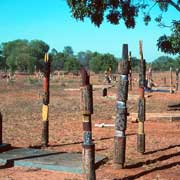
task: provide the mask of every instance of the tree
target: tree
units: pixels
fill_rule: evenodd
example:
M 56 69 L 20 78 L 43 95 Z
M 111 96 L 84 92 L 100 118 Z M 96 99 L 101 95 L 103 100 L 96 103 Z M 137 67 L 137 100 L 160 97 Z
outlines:
M 11 72 L 14 72 L 15 70 L 24 71 L 29 71 L 29 68 L 31 68 L 30 72 L 32 69 L 33 68 L 29 66 L 33 64 L 33 62 L 32 63 L 29 61 L 33 61 L 33 58 L 31 56 L 29 52 L 29 45 L 27 40 L 14 40 L 16 41 L 12 41 L 5 43 L 2 44 L 3 48 L 3 54 L 6 59 L 6 62 L 8 66 L 9 67 Z
M 72 71 L 70 72 L 75 72 L 79 70 L 80 68 L 80 64 L 77 60 L 76 58 L 72 57 L 68 57 L 65 62 L 64 65 L 64 70 L 68 71 L 68 72 Z
M 52 51 L 49 53 L 53 56 L 57 55 L 58 53 L 58 51 L 54 48 L 50 50 Z
M 57 70 L 63 70 L 64 66 L 64 64 L 66 57 L 65 59 L 64 53 L 58 52 L 57 53 L 57 54 L 52 56 L 52 60 L 51 69 L 52 71 Z
M 93 72 L 97 73 L 101 71 L 102 71 L 102 55 L 100 53 L 96 52 L 95 51 L 92 55 L 92 56 L 89 63 L 90 67 L 90 68 Z
M 65 56 L 73 56 L 74 53 L 73 50 L 71 46 L 65 46 L 63 52 Z
M 92 23 L 99 27 L 105 19 L 110 23 L 115 25 L 119 24 L 121 20 L 124 21 L 126 28 L 134 28 L 136 24 L 136 19 L 139 15 L 143 14 L 143 19 L 146 25 L 150 22 L 152 18 L 152 14 L 150 14 L 151 10 L 156 6 L 158 6 L 160 10 L 160 15 L 155 18 L 155 20 L 159 25 L 163 25 L 162 21 L 163 17 L 162 14 L 168 11 L 169 6 L 173 7 L 177 12 L 180 12 L 180 0 L 146 0 L 148 1 L 138 0 L 133 1 L 127 0 L 68 0 L 67 2 L 71 10 L 71 12 L 74 18 L 82 21 L 86 18 L 90 19 Z M 173 33 L 170 37 L 164 36 L 160 37 L 157 44 L 159 48 L 163 51 L 167 53 L 179 53 L 180 46 L 179 39 L 180 30 L 179 26 L 179 21 L 173 21 L 173 30 L 172 28 Z M 178 37 L 178 41 L 175 41 L 175 37 Z M 142 11 L 144 13 L 138 13 Z
M 6 60 L 4 56 L 3 55 L 3 50 L 1 45 L 0 48 L 0 69 L 3 70 L 4 69 L 5 71 L 6 67 Z
M 91 59 L 90 60 L 90 69 L 96 73 L 100 72 L 104 72 L 105 71 L 109 69 L 107 68 L 111 68 L 113 72 L 116 70 L 117 64 L 116 58 L 112 55 L 108 53 L 109 54 L 101 54 L 97 52 L 94 52 L 92 55 Z
M 33 56 L 35 58 L 35 62 L 36 68 L 37 70 L 41 70 L 43 69 L 44 57 L 45 53 L 47 53 L 49 49 L 49 45 L 44 42 L 45 41 L 39 40 L 32 40 L 29 44 L 29 48 L 31 56 Z
M 178 67 L 178 61 L 173 59 L 174 58 L 172 58 L 168 56 L 161 56 L 159 57 L 155 60 L 152 62 L 152 69 L 156 71 L 167 71 L 171 68 L 170 67 L 174 68 L 174 69 Z
M 147 24 L 151 19 L 150 11 L 155 5 L 159 6 L 160 10 L 164 12 L 166 12 L 167 11 L 169 6 L 171 6 L 176 10 L 180 12 L 180 2 L 179 0 L 175 1 L 171 0 L 155 0 L 143 1 L 117 0 L 67 0 L 68 4 L 71 9 L 71 14 L 72 12 L 73 17 L 82 21 L 86 18 L 90 18 L 90 19 L 96 26 L 100 26 L 102 23 L 105 17 L 109 23 L 115 24 L 119 24 L 120 20 L 123 20 L 127 28 L 134 28 L 136 23 L 135 22 L 136 17 L 139 15 L 139 11 L 142 10 L 144 14 L 144 22 Z M 160 21 L 160 16 L 156 17 L 156 21 Z
M 35 66 L 36 64 L 37 69 L 42 69 L 44 56 L 45 52 L 47 52 L 49 48 L 49 47 L 45 42 L 38 40 L 34 40 L 30 42 L 27 40 L 23 40 L 19 39 L 17 40 L 11 41 L 4 43 L 2 43 L 2 54 L 6 63 L 8 66 L 11 72 L 14 72 L 15 70 L 27 72 L 31 73 L 34 72 Z
M 138 71 L 139 69 L 139 65 L 140 59 L 136 58 L 137 57 L 132 57 L 132 70 L 134 71 Z
M 79 53 L 78 51 L 77 58 L 78 60 L 82 66 L 87 67 L 89 66 L 89 62 L 91 54 L 91 52 L 89 51 L 85 51 L 87 52 L 80 51 Z
M 180 54 L 180 21 L 174 21 L 171 29 L 172 30 L 172 34 L 169 36 L 164 35 L 159 38 L 158 41 L 157 45 L 160 50 L 166 53 L 173 54 Z

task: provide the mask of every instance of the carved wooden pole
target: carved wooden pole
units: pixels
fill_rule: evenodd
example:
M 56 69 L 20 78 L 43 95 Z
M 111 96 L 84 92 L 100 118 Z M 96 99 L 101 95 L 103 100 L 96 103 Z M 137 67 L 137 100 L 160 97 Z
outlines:
M 146 69 L 145 60 L 143 59 L 142 42 L 141 40 L 139 43 L 140 58 L 139 71 L 139 93 L 138 108 L 138 126 L 137 143 L 137 148 L 138 152 L 143 153 L 145 152 L 145 135 L 144 130 L 145 112 L 145 102 L 144 91 L 145 81 Z
M 95 145 L 92 141 L 92 133 L 91 118 L 91 114 L 93 114 L 93 101 L 92 86 L 89 82 L 89 76 L 87 72 L 84 68 L 81 68 L 82 83 L 81 90 L 81 96 L 80 107 L 83 117 L 83 154 L 82 152 L 83 168 L 84 172 L 85 180 L 94 180 L 96 179 L 95 170 Z
M 177 67 L 176 72 L 176 93 L 178 91 L 178 87 L 179 75 L 179 69 Z
M 152 69 L 153 68 L 149 67 L 147 75 L 147 87 L 151 89 L 152 87 Z
M 43 99 L 42 116 L 43 123 L 42 136 L 42 145 L 44 146 L 48 146 L 49 136 L 49 120 L 48 122 L 49 108 L 48 106 L 49 102 L 49 87 L 50 71 L 50 62 L 48 54 L 46 52 L 44 60 L 44 71 L 43 86 L 44 94 Z
M 163 78 L 164 82 L 164 86 L 166 86 L 166 77 Z
M 10 150 L 8 149 L 12 146 L 9 144 L 7 144 L 3 143 L 3 121 L 2 123 L 3 119 L 1 112 L 0 113 L 0 153 L 5 151 Z
M 132 61 L 131 52 L 129 52 L 129 90 L 132 91 Z
M 172 67 L 170 67 L 170 93 L 172 93 Z
M 2 141 L 2 135 L 3 137 L 2 132 L 2 115 L 0 111 L 0 146 L 1 146 L 3 142 Z
M 122 55 L 122 61 L 119 62 L 118 67 L 119 78 L 117 94 L 116 114 L 115 123 L 115 127 L 114 146 L 114 167 L 117 168 L 122 168 L 124 167 L 125 159 L 126 141 L 126 137 L 125 133 L 127 120 L 127 109 L 126 102 L 128 98 L 128 75 L 129 71 L 128 58 L 128 46 L 127 44 L 123 44 Z

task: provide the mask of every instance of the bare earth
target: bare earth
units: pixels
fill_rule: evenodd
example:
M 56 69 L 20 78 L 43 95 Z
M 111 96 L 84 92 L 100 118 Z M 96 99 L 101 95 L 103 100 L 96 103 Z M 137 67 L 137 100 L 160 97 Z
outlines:
M 113 141 L 114 131 L 113 127 L 107 128 L 102 128 L 94 127 L 94 123 L 107 123 L 109 124 L 114 122 L 113 116 L 115 116 L 115 106 L 116 100 L 112 98 L 102 98 L 102 89 L 97 87 L 93 92 L 94 98 L 94 113 L 92 117 L 93 137 L 95 144 L 97 153 L 108 156 L 107 162 L 96 170 L 96 174 L 97 180 L 131 180 L 135 179 L 144 180 L 176 180 L 180 179 L 180 120 L 171 122 L 168 118 L 149 119 L 145 122 L 146 144 L 146 153 L 142 155 L 136 152 L 136 141 L 137 123 L 131 123 L 132 119 L 129 115 L 126 134 L 127 134 L 126 165 L 125 169 L 119 170 L 114 170 L 112 161 L 113 151 Z M 8 143 L 15 147 L 38 147 L 41 143 L 41 136 L 42 122 L 41 118 L 42 100 L 42 85 L 41 81 L 30 81 L 27 76 L 17 76 L 16 82 L 7 82 L 3 80 L 0 81 L 0 110 L 3 115 L 3 142 Z M 80 77 L 73 77 L 69 75 L 51 80 L 50 117 L 49 115 L 50 129 L 50 141 L 48 149 L 60 152 L 82 152 L 82 118 L 79 109 L 80 90 L 78 90 L 80 83 Z M 6 168 L 0 165 L 0 180 L 78 180 L 83 179 L 83 175 L 64 173 L 33 168 L 26 168 L 16 167 Z M 161 92 L 145 93 L 150 96 L 146 97 L 147 113 L 171 113 L 168 110 L 168 104 L 176 104 L 180 103 L 180 92 L 173 94 Z M 137 112 L 137 77 L 135 74 L 133 91 L 129 91 L 128 110 L 131 114 Z M 153 80 L 160 86 L 164 86 L 163 77 L 166 76 L 168 85 L 168 73 L 156 73 Z M 93 75 L 90 82 L 94 85 L 103 85 L 103 75 Z M 108 89 L 108 96 L 115 96 L 117 91 L 116 86 Z M 171 111 L 172 114 L 179 112 L 177 111 Z

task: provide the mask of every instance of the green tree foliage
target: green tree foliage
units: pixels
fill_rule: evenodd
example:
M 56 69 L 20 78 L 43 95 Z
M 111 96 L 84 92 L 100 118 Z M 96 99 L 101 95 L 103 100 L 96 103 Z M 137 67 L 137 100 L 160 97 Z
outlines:
M 43 62 L 45 53 L 48 52 L 49 48 L 49 45 L 44 42 L 45 41 L 39 40 L 32 40 L 32 42 L 31 40 L 29 44 L 30 50 L 31 57 L 32 55 L 35 59 L 35 63 L 37 71 L 38 70 L 42 70 L 43 68 Z
M 77 58 L 78 60 L 82 66 L 89 68 L 89 62 L 93 53 L 90 51 L 85 51 L 87 52 L 80 51 L 79 53 L 78 51 Z
M 117 67 L 118 62 L 117 61 L 115 57 L 113 55 L 109 54 L 101 54 L 97 52 L 94 52 L 91 56 L 90 63 L 89 61 L 90 65 L 90 69 L 96 73 L 100 72 L 104 72 L 105 71 L 109 68 L 111 68 L 113 72 L 115 72 Z
M 54 56 L 58 54 L 58 51 L 54 48 L 52 48 L 51 53 L 52 56 Z
M 73 56 L 74 53 L 73 50 L 71 46 L 65 46 L 63 52 L 65 56 Z
M 64 54 L 65 53 L 57 52 L 58 53 L 54 55 L 53 53 L 52 56 L 52 60 L 51 69 L 52 71 L 57 70 L 63 70 L 64 66 L 64 61 L 65 63 L 66 58 Z
M 11 41 L 4 43 L 0 46 L 0 69 L 7 69 L 5 68 L 7 65 L 11 72 L 15 72 L 16 70 L 26 72 L 33 73 L 36 66 L 36 70 L 42 70 L 44 62 L 43 61 L 45 53 L 49 50 L 49 45 L 44 42 L 40 40 L 33 40 L 29 42 L 28 40 L 22 40 L 18 39 L 18 40 Z M 115 72 L 117 65 L 117 60 L 113 55 L 109 54 L 102 54 L 97 52 L 85 51 L 86 52 L 81 51 L 74 55 L 73 48 L 70 46 L 64 46 L 63 52 L 59 52 L 54 48 L 51 49 L 50 56 L 52 61 L 51 66 L 51 71 L 59 70 L 72 71 L 78 71 L 81 65 L 88 68 L 93 71 L 98 72 L 102 72 L 106 70 L 110 67 Z
M 110 23 L 116 25 L 123 21 L 127 28 L 134 28 L 136 24 L 136 19 L 138 16 L 143 14 L 143 19 L 146 26 L 151 20 L 153 15 L 150 11 L 156 6 L 158 6 L 160 14 L 154 19 L 159 25 L 163 26 L 162 22 L 163 16 L 161 15 L 168 11 L 168 7 L 171 6 L 175 11 L 180 12 L 180 0 L 146 0 L 148 1 L 138 0 L 133 1 L 127 0 L 66 0 L 71 10 L 71 12 L 74 18 L 82 21 L 86 18 L 90 19 L 92 23 L 99 27 L 105 19 Z M 158 48 L 162 51 L 166 53 L 170 53 L 175 54 L 180 53 L 180 21 L 173 21 L 172 34 L 170 37 L 165 35 L 159 38 L 158 43 Z
M 158 41 L 157 45 L 160 50 L 166 53 L 173 54 L 180 54 L 180 21 L 174 21 L 172 27 L 172 34 L 169 36 L 164 35 L 159 38 Z
M 39 69 L 41 68 L 42 70 L 42 65 L 45 52 L 47 52 L 48 51 L 49 47 L 45 42 L 38 40 L 34 40 L 29 42 L 28 40 L 22 40 L 18 39 L 18 40 L 11 41 L 4 43 L 2 43 L 2 55 L 4 58 L 3 64 L 4 63 L 8 66 L 11 72 L 13 72 L 17 70 L 31 73 L 34 72 L 35 66 Z
M 69 72 L 76 72 L 80 69 L 80 65 L 79 61 L 76 61 L 78 60 L 74 57 L 70 57 L 70 55 L 66 60 L 64 64 L 64 70 L 65 70 Z
M 158 58 L 152 62 L 152 69 L 156 71 L 168 71 L 170 68 L 171 67 L 175 69 L 179 67 L 180 67 L 180 60 L 179 58 L 175 59 L 172 58 L 168 56 L 162 56 Z
M 15 70 L 26 72 L 33 73 L 37 65 L 39 65 L 39 70 L 42 70 L 44 55 L 44 53 L 48 51 L 49 47 L 45 42 L 41 41 L 34 40 L 30 42 L 26 40 L 14 40 L 16 41 L 11 41 L 4 43 L 0 44 L 0 69 L 5 71 L 8 67 L 11 72 L 17 71 Z M 70 72 L 77 72 L 81 65 L 88 68 L 96 73 L 103 72 L 110 68 L 111 68 L 113 72 L 116 72 L 118 62 L 114 55 L 108 53 L 104 54 L 97 52 L 92 52 L 88 50 L 86 51 L 81 51 L 74 55 L 73 50 L 71 46 L 66 46 L 62 52 L 58 52 L 55 48 L 52 48 L 50 55 L 52 61 L 51 66 L 51 71 L 60 70 L 64 70 Z M 152 64 L 152 69 L 160 71 L 169 70 L 170 67 L 176 68 L 180 67 L 180 56 L 175 59 L 173 59 L 167 56 L 163 56 L 156 59 Z M 132 67 L 133 71 L 137 71 L 139 64 L 139 59 L 133 56 L 132 61 Z
M 30 56 L 29 50 L 28 43 L 28 41 L 27 40 L 17 40 L 6 43 L 3 43 L 3 55 L 5 56 L 6 60 L 6 62 L 12 73 L 13 72 L 16 70 L 22 71 L 26 71 L 29 70 L 30 63 L 28 63 L 34 59 Z
M 132 69 L 133 71 L 137 71 L 137 73 L 139 69 L 139 65 L 140 59 L 135 58 L 137 57 L 132 57 Z
M 5 57 L 3 55 L 3 50 L 1 45 L 0 48 L 0 69 L 3 69 L 1 70 L 6 69 L 6 64 Z
M 154 6 L 159 6 L 161 12 L 165 12 L 167 11 L 169 6 L 173 7 L 174 9 L 180 12 L 180 4 L 179 0 L 174 1 L 172 0 L 155 1 L 151 0 L 147 1 L 143 1 L 139 0 L 140 1 L 120 0 L 68 0 L 67 2 L 71 10 L 73 17 L 82 21 L 85 19 L 83 18 L 89 18 L 96 26 L 100 26 L 105 18 L 109 23 L 114 24 L 119 24 L 121 20 L 124 21 L 126 27 L 129 28 L 134 28 L 136 24 L 135 20 L 137 16 L 138 16 L 140 11 L 144 14 L 143 18 L 146 25 L 151 20 L 151 16 L 150 11 Z M 160 21 L 160 17 L 159 16 L 155 19 Z

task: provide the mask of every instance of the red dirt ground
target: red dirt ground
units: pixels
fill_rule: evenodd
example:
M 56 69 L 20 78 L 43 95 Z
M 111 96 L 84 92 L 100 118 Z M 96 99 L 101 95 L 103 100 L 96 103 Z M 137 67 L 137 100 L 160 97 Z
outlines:
M 125 169 L 117 170 L 113 169 L 113 144 L 114 128 L 100 128 L 94 127 L 94 123 L 113 123 L 115 114 L 115 99 L 101 97 L 101 88 L 93 90 L 94 98 L 94 113 L 92 117 L 93 129 L 93 137 L 96 148 L 96 153 L 102 154 L 107 156 L 108 160 L 105 164 L 100 166 L 96 171 L 97 180 L 131 180 L 135 179 L 142 180 L 176 180 L 180 179 L 180 121 L 175 121 L 171 122 L 166 119 L 149 119 L 145 122 L 146 144 L 146 153 L 142 155 L 136 152 L 136 143 L 137 123 L 132 123 L 130 117 L 128 117 L 127 132 L 126 164 Z M 27 77 L 19 78 L 15 82 L 8 83 L 1 80 L 0 93 L 0 109 L 3 115 L 3 141 L 10 144 L 15 147 L 31 147 L 41 145 L 41 136 L 42 122 L 41 118 L 42 98 L 42 83 L 37 81 L 30 82 Z M 61 152 L 82 152 L 82 118 L 79 112 L 79 102 L 80 92 L 77 90 L 71 91 L 63 90 L 70 88 L 79 88 L 80 81 L 79 77 L 70 77 L 66 76 L 59 79 L 51 80 L 50 118 L 49 116 L 50 128 L 50 141 L 48 149 Z M 6 168 L 0 166 L 0 180 L 78 180 L 83 179 L 82 175 L 71 174 L 45 170 L 34 168 L 22 168 L 18 167 Z M 158 112 L 160 113 L 167 112 L 167 106 L 171 103 L 180 103 L 180 91 L 175 94 L 154 92 L 147 94 L 152 96 L 146 99 L 147 112 Z M 154 79 L 160 87 L 164 85 L 162 80 L 164 76 L 168 77 L 168 73 L 154 73 Z M 137 102 L 136 98 L 132 98 L 128 103 L 128 108 L 129 112 L 137 112 Z M 102 76 L 95 75 L 91 79 L 92 84 L 102 84 L 103 81 Z M 132 96 L 137 94 L 137 78 L 134 78 L 134 85 L 133 90 L 128 93 Z M 116 86 L 107 90 L 109 95 L 116 95 Z

